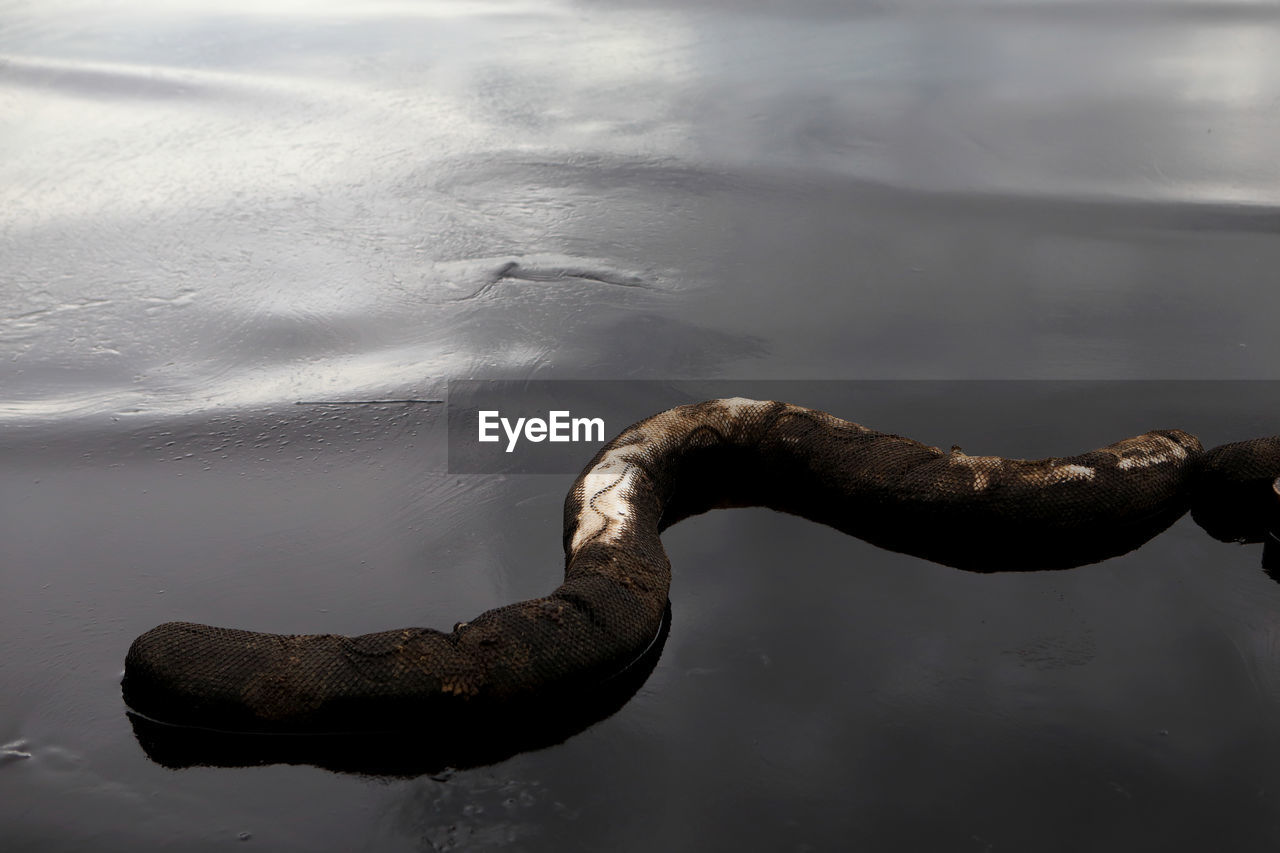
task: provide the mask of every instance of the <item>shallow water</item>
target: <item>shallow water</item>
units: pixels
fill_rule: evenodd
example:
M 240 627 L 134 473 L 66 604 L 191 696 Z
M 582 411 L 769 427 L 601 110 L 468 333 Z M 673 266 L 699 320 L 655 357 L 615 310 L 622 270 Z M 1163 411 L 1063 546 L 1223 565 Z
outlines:
M 125 716 L 117 682 L 129 641 L 154 624 L 176 618 L 272 631 L 353 633 L 417 624 L 445 627 L 495 605 L 548 592 L 559 582 L 561 505 L 572 475 L 450 474 L 445 397 L 456 379 L 658 379 L 675 399 L 741 394 L 785 397 L 934 444 L 1009 455 L 1071 454 L 1153 427 L 1182 426 L 1212 444 L 1276 432 L 1277 389 L 1276 380 L 1277 146 L 1280 46 L 1274 6 L 1244 2 L 959 2 L 735 4 L 682 3 L 166 4 L 11 4 L 0 10 L 0 591 L 1 595 L 0 822 L 5 849 L 465 849 L 513 849 L 1265 850 L 1280 842 L 1279 588 L 1259 567 L 1259 547 L 1217 544 L 1186 519 L 1135 553 L 1069 572 L 980 576 L 881 551 L 804 521 L 752 509 L 715 513 L 676 526 L 664 537 L 674 568 L 672 630 L 654 673 L 621 711 L 562 744 L 478 768 L 383 780 L 298 765 L 170 770 L 148 759 Z M 647 415 L 649 395 L 619 382 L 598 403 Z

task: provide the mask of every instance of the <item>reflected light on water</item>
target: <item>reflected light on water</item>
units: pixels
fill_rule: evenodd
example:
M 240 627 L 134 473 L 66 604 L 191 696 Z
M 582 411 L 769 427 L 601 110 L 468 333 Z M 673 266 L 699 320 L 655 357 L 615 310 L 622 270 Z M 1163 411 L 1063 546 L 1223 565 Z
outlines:
M 1251 108 L 1274 103 L 1280 94 L 1280 39 L 1274 29 L 1238 24 L 1221 24 L 1188 30 L 1185 37 L 1185 50 L 1156 64 L 1180 91 L 1181 96 L 1189 101 L 1208 102 L 1239 108 Z
M 1270 107 L 1280 93 L 1280 36 L 1240 3 L 1227 21 L 1207 20 L 1206 5 L 1150 4 L 1151 19 L 1107 4 L 1021 4 L 1007 17 L 993 4 L 903 7 L 784 17 L 760 8 L 732 16 L 696 8 L 529 2 L 149 4 L 46 4 L 10 12 L 11 26 L 0 34 L 0 252 L 6 272 L 0 353 L 11 365 L 2 417 L 29 418 L 148 406 L 154 413 L 350 391 L 492 366 L 522 374 L 575 350 L 564 329 L 569 317 L 584 323 L 584 285 L 594 306 L 621 304 L 662 318 L 666 309 L 655 289 L 624 290 L 603 280 L 493 282 L 505 262 L 554 255 L 578 268 L 663 267 L 672 281 L 705 282 L 690 266 L 725 277 L 744 249 L 707 252 L 751 210 L 767 208 L 775 188 L 840 187 L 848 206 L 826 219 L 857 219 L 867 185 L 908 191 L 932 204 L 992 199 L 1014 206 L 1183 210 L 1200 205 L 1274 206 L 1280 199 Z M 515 315 L 528 322 L 495 365 L 493 338 L 510 333 Z M 807 201 L 766 229 L 780 234 L 817 207 Z M 799 245 L 821 225 L 809 223 L 786 245 Z M 1079 288 L 1070 288 L 1063 316 L 1076 309 Z

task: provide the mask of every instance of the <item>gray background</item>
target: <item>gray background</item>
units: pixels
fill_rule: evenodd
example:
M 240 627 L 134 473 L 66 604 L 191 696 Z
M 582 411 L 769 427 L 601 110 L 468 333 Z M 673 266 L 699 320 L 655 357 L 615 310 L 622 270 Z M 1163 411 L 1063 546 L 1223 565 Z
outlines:
M 0 831 L 7 849 L 479 849 L 1272 850 L 1280 840 L 1279 589 L 1258 567 L 1258 549 L 1217 544 L 1186 520 L 1136 553 L 1072 572 L 979 577 L 884 552 L 801 520 L 748 509 L 693 518 L 665 536 L 675 570 L 672 632 L 656 672 L 622 711 L 560 746 L 436 778 L 378 780 L 298 766 L 170 771 L 148 761 L 129 729 L 117 687 L 125 650 L 138 632 L 173 618 L 273 631 L 349 633 L 452 622 L 557 585 L 564 476 L 449 476 L 443 409 L 429 404 L 350 402 L 443 398 L 450 378 L 698 380 L 709 396 L 748 393 L 754 380 L 874 380 L 799 400 L 882 429 L 975 453 L 1072 454 L 1151 427 L 1183 426 L 1210 444 L 1276 432 L 1276 385 L 1275 366 L 1280 37 L 1274 5 L 1244 2 L 965 2 L 474 2 L 408 3 L 11 3 L 0 8 L 0 639 Z M 984 385 L 903 380 L 1089 380 Z

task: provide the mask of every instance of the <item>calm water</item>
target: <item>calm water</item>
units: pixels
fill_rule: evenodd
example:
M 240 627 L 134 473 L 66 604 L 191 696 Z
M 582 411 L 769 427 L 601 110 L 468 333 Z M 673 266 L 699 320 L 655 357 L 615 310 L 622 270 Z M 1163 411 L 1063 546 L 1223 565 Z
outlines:
M 282 632 L 363 632 L 419 623 L 443 628 L 492 606 L 545 593 L 559 583 L 561 504 L 572 475 L 450 475 L 445 410 L 435 403 L 340 404 L 354 401 L 444 399 L 449 379 L 660 379 L 677 398 L 787 392 L 853 420 L 966 451 L 1028 456 L 1075 453 L 1152 427 L 1182 426 L 1212 444 L 1280 431 L 1277 368 L 1280 22 L 1274 5 L 1245 2 L 808 2 L 804 4 L 549 2 L 8 4 L 0 8 L 0 592 L 0 843 L 5 849 L 532 850 L 1274 850 L 1280 834 L 1280 588 L 1259 568 L 1259 547 L 1217 544 L 1186 519 L 1135 553 L 1071 572 L 981 577 L 890 554 L 802 520 L 750 509 L 709 514 L 675 527 L 664 537 L 675 569 L 671 632 L 653 674 L 620 711 L 561 744 L 481 767 L 378 778 L 297 764 L 170 769 L 148 758 L 124 713 L 117 681 L 132 637 L 171 618 Z M 607 404 L 641 406 L 621 384 Z

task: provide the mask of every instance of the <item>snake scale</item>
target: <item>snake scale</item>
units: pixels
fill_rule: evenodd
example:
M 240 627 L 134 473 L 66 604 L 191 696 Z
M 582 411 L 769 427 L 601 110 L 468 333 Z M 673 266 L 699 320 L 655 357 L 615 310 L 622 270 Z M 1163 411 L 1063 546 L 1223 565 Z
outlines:
M 1190 509 L 1197 521 L 1216 538 L 1258 541 L 1280 510 L 1272 484 L 1280 474 L 1280 435 L 1203 450 L 1196 437 L 1179 430 L 1154 431 L 1071 457 L 1028 461 L 967 454 L 876 431 L 811 408 L 734 398 L 676 407 L 634 424 L 604 446 L 574 482 L 564 505 L 564 584 L 547 596 L 499 607 L 446 631 L 412 627 L 359 636 L 267 634 L 186 623 L 162 624 L 137 638 L 127 654 L 123 690 L 127 705 L 148 717 L 175 724 L 235 731 L 314 732 L 377 729 L 466 716 L 532 699 L 568 695 L 608 680 L 644 652 L 662 625 L 672 574 L 658 534 L 681 519 L 719 507 L 763 506 L 822 522 L 877 545 L 974 572 L 1070 568 L 1135 549 Z

